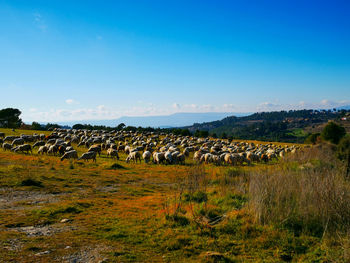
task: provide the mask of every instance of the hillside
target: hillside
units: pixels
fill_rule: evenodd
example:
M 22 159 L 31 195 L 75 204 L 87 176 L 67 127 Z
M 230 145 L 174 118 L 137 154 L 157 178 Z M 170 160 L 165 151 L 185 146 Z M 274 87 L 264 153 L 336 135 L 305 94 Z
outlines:
M 340 119 L 350 112 L 347 110 L 292 110 L 290 111 L 268 112 L 262 112 L 240 117 L 232 116 L 217 121 L 201 123 L 202 124 L 196 123 L 194 125 L 186 127 L 192 132 L 201 131 L 207 131 L 212 135 L 222 137 L 231 137 L 235 139 L 249 139 L 269 141 L 299 142 L 303 142 L 307 135 L 313 132 L 317 132 L 322 129 L 325 123 L 331 120 L 341 122 L 343 126 L 348 129 L 349 125 L 349 120 L 342 120 Z

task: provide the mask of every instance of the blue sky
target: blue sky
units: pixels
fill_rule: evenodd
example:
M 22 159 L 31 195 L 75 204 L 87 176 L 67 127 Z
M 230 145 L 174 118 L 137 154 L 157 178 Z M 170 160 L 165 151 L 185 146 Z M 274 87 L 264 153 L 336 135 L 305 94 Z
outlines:
M 59 121 L 93 119 L 111 119 L 123 116 L 163 115 L 178 112 L 238 112 L 327 107 L 350 104 L 350 1 L 186 1 L 37 1 L 0 0 L 0 83 L 1 95 L 0 108 L 13 107 L 21 109 L 23 121 Z

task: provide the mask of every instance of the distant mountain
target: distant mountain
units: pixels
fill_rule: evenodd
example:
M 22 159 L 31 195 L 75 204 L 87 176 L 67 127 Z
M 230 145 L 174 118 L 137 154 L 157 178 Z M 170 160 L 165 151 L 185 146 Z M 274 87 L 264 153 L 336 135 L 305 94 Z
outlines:
M 335 109 L 340 110 L 350 110 L 350 105 L 346 105 L 344 106 L 338 107 Z
M 189 126 L 198 123 L 209 122 L 222 119 L 231 116 L 246 116 L 251 113 L 239 113 L 217 112 L 208 112 L 206 113 L 177 113 L 169 115 L 155 116 L 144 116 L 134 117 L 126 116 L 111 120 L 88 120 L 64 122 L 58 122 L 58 124 L 72 126 L 77 123 L 82 124 L 101 125 L 113 127 L 116 127 L 118 124 L 123 123 L 128 126 L 144 127 L 163 128 L 180 127 Z

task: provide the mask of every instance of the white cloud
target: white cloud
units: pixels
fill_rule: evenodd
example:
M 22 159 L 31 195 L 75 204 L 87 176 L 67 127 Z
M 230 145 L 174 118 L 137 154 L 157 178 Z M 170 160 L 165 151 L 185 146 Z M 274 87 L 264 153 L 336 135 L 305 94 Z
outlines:
M 237 110 L 237 107 L 233 104 L 223 104 L 222 107 L 223 110 L 226 111 L 232 111 Z
M 315 103 L 308 103 L 304 101 L 301 101 L 294 104 L 283 104 L 276 102 L 263 102 L 256 106 L 256 108 L 250 107 L 243 108 L 230 104 L 215 105 L 207 104 L 200 105 L 194 104 L 187 104 L 181 105 L 177 103 L 174 103 L 166 108 L 162 108 L 152 103 L 146 103 L 143 105 L 136 104 L 135 106 L 128 108 L 114 108 L 104 105 L 99 105 L 93 108 L 61 109 L 54 109 L 46 110 L 34 108 L 27 109 L 27 111 L 23 110 L 22 117 L 23 121 L 54 122 L 94 120 L 99 120 L 116 119 L 122 116 L 145 116 L 168 115 L 177 112 L 190 112 L 194 113 L 217 112 L 242 112 L 265 111 L 273 111 L 297 109 L 325 109 L 349 105 L 350 101 L 340 101 L 334 102 L 322 100 L 322 101 Z M 66 102 L 69 105 L 76 103 L 73 99 L 67 99 Z
M 303 101 L 293 104 L 283 104 L 268 102 L 264 102 L 257 105 L 256 110 L 259 111 L 271 111 L 290 110 L 313 109 L 328 109 L 335 108 L 348 105 L 350 104 L 350 100 L 337 101 L 339 102 L 332 101 L 325 99 L 324 99 L 319 102 L 314 103 L 310 103 Z
M 65 100 L 66 104 L 70 105 L 79 104 L 79 102 L 74 100 L 75 99 L 67 99 Z
M 177 110 L 181 108 L 180 104 L 177 103 L 173 103 L 172 107 Z
M 43 32 L 47 32 L 46 31 L 48 27 L 44 19 L 43 19 L 41 14 L 39 13 L 35 13 L 33 14 L 34 20 L 34 22 L 39 29 Z
M 278 104 L 269 102 L 263 102 L 258 105 L 257 106 L 257 110 L 260 111 L 271 111 L 282 110 L 283 106 L 283 105 Z

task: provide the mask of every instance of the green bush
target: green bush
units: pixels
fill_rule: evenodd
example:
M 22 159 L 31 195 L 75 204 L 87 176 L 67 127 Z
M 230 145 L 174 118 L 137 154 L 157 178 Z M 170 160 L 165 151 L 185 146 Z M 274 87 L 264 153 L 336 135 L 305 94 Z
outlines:
M 305 143 L 310 144 L 316 144 L 316 141 L 317 143 L 319 136 L 320 138 L 320 133 L 312 133 L 314 134 L 310 134 L 305 140 Z
M 327 141 L 330 141 L 331 143 L 338 144 L 341 138 L 345 136 L 346 132 L 345 128 L 333 122 L 329 122 L 325 127 L 322 132 L 321 134 L 321 138 Z

